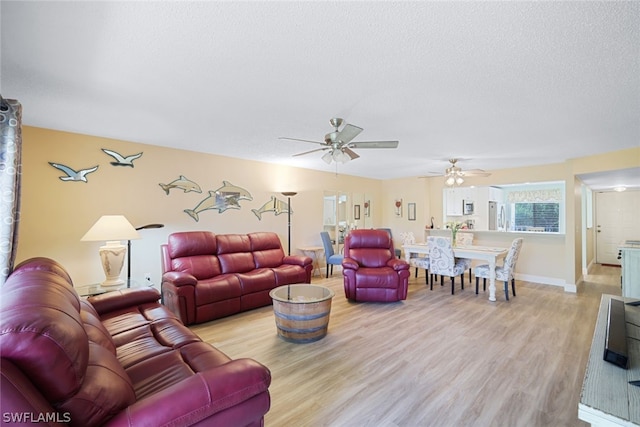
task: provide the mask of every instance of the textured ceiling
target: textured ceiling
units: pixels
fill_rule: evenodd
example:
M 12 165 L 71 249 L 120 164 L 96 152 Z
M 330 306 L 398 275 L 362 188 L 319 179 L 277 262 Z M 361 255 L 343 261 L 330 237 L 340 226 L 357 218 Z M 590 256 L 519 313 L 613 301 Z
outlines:
M 328 171 L 336 169 L 320 160 L 321 152 L 299 157 L 291 155 L 316 148 L 313 144 L 277 139 L 284 136 L 320 141 L 332 130 L 328 119 L 336 116 L 365 129 L 355 140 L 400 140 L 397 150 L 356 150 L 361 158 L 337 167 L 340 173 L 381 179 L 418 176 L 444 170 L 450 157 L 463 158 L 459 166 L 489 170 L 540 164 L 638 146 L 640 142 L 640 2 L 292 2 L 19 2 L 1 1 L 1 95 L 23 103 L 23 122 L 29 125 Z

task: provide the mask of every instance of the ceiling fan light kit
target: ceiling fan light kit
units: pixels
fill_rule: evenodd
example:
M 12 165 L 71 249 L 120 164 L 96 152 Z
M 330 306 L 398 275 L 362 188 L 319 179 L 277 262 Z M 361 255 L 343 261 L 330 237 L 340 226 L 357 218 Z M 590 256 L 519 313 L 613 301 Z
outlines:
M 372 141 L 352 142 L 352 140 L 362 132 L 362 128 L 350 124 L 346 124 L 340 129 L 344 122 L 342 118 L 332 118 L 329 123 L 334 127 L 334 131 L 326 134 L 323 142 L 312 141 L 298 138 L 280 137 L 279 139 L 291 140 L 312 143 L 323 147 L 297 154 L 293 156 L 300 156 L 319 151 L 328 151 L 320 157 L 325 163 L 330 164 L 334 161 L 337 163 L 345 163 L 356 158 L 360 157 L 352 148 L 362 149 L 371 148 L 397 148 L 399 141 Z
M 451 165 L 445 169 L 444 175 L 444 179 L 445 185 L 449 186 L 449 187 L 462 185 L 465 181 L 464 177 L 475 176 L 486 177 L 492 175 L 484 170 L 478 169 L 473 169 L 464 171 L 456 165 L 458 159 L 448 159 Z

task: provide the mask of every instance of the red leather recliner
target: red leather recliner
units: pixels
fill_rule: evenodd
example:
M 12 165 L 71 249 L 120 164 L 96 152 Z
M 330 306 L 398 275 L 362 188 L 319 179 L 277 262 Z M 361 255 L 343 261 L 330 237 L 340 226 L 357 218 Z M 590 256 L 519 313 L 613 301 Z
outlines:
M 344 257 L 342 264 L 346 299 L 357 301 L 365 301 L 388 302 L 406 300 L 410 272 L 408 262 L 395 258 L 393 243 L 389 234 L 383 230 L 366 230 L 354 230 L 345 238 Z

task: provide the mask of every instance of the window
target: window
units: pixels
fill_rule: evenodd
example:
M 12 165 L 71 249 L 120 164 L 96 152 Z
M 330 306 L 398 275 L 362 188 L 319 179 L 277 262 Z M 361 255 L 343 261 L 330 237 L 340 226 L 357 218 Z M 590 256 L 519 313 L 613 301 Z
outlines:
M 559 232 L 560 218 L 560 203 L 548 203 L 540 202 L 536 203 L 522 202 L 514 203 L 515 220 L 514 227 L 515 231 L 534 231 Z

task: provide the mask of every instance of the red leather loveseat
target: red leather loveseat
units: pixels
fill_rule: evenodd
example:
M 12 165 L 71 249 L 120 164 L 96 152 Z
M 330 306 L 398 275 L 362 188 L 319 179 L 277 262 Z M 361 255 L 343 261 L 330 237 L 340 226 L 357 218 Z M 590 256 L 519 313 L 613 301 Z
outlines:
M 131 426 L 261 426 L 270 406 L 269 387 L 272 376 L 266 367 L 251 359 L 232 360 L 210 345 L 203 342 L 158 301 L 161 294 L 154 288 L 129 289 L 112 292 L 84 300 L 77 296 L 69 276 L 62 266 L 47 258 L 34 258 L 18 265 L 0 290 L 0 374 L 2 425 L 14 425 Z
M 173 311 L 187 325 L 204 322 L 252 309 L 272 304 L 269 293 L 273 288 L 283 285 L 299 283 L 310 283 L 313 266 L 311 257 L 284 254 L 278 235 L 272 232 L 260 232 L 245 234 L 216 234 L 207 231 L 176 232 L 169 236 L 168 243 L 161 246 L 163 275 L 162 280 L 163 303 Z

